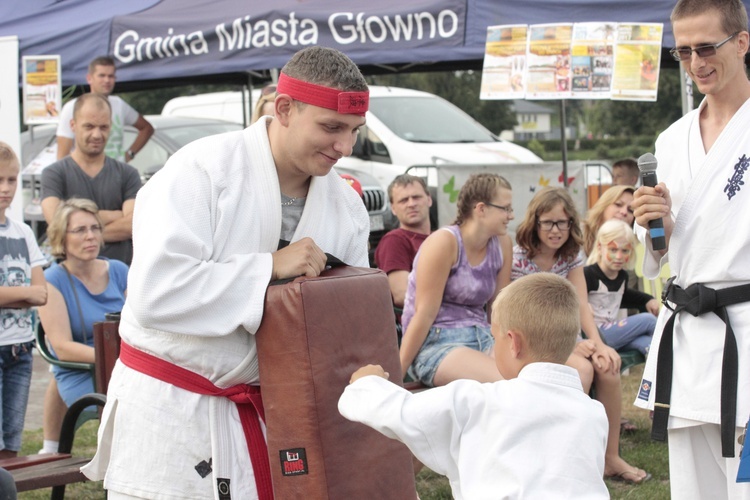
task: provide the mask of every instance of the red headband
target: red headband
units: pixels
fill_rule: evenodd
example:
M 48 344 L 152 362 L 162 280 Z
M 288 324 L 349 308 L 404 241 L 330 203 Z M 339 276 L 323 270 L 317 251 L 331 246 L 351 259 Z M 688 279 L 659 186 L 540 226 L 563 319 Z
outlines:
M 364 116 L 369 107 L 369 91 L 346 92 L 328 87 L 302 81 L 289 76 L 281 71 L 277 86 L 277 94 L 286 94 L 296 100 L 309 104 L 333 110 L 343 114 L 353 114 Z

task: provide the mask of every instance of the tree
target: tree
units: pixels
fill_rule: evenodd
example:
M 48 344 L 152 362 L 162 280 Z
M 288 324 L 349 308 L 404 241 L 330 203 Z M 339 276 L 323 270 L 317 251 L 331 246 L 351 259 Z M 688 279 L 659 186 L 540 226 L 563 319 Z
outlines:
M 657 98 L 657 102 L 623 101 L 614 101 L 606 100 L 594 102 L 593 109 L 589 108 L 586 113 L 587 128 L 596 137 L 612 136 L 623 137 L 629 137 L 643 135 L 655 137 L 681 116 L 681 102 L 679 69 L 673 68 L 661 69 Z

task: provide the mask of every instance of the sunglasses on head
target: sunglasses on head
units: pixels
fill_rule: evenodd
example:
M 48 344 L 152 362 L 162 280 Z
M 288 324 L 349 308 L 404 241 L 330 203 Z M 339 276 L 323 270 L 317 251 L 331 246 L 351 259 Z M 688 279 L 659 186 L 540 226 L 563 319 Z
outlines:
M 719 48 L 741 32 L 736 32 L 722 41 L 714 44 L 708 44 L 699 46 L 694 48 L 688 47 L 681 47 L 673 48 L 669 51 L 673 58 L 677 61 L 689 60 L 692 56 L 692 52 L 695 52 L 699 57 L 704 58 L 715 55 Z
M 277 88 L 278 87 L 274 84 L 271 84 L 267 85 L 261 89 L 261 95 L 265 96 L 276 92 Z

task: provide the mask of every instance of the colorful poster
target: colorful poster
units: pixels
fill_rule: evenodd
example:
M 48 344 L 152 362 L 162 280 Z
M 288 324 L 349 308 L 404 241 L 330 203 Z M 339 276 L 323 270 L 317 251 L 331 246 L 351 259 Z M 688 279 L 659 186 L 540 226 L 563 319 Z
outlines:
M 653 23 L 641 24 L 619 23 L 617 31 L 617 36 L 614 53 L 614 72 L 612 84 L 612 100 L 620 100 L 657 101 L 657 96 L 663 27 L 662 23 Z
M 574 23 L 573 28 L 571 51 L 572 82 L 571 80 L 572 95 L 574 98 L 595 99 L 604 99 L 610 97 L 611 84 L 614 62 L 614 44 L 617 31 L 617 23 Z
M 528 27 L 523 25 L 488 26 L 480 95 L 480 99 L 523 99 L 525 94 L 525 78 L 527 46 L 527 35 Z
M 47 56 L 24 56 L 22 60 L 23 74 L 23 119 L 25 124 L 58 123 L 58 114 L 62 106 L 61 90 L 60 57 L 55 55 Z
M 571 50 L 572 22 L 563 24 L 542 24 L 529 26 L 529 36 L 527 58 L 526 99 L 558 99 L 571 97 Z

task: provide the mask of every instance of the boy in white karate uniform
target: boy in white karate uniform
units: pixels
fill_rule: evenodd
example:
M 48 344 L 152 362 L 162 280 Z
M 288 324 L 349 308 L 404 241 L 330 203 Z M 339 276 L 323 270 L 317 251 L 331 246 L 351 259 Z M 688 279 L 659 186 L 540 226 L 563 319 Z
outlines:
M 492 333 L 495 340 L 495 359 L 500 372 L 506 380 L 488 384 L 462 379 L 415 395 L 386 380 L 388 376 L 380 366 L 367 365 L 354 373 L 339 402 L 339 412 L 348 419 L 361 422 L 392 438 L 404 442 L 416 457 L 431 469 L 448 477 L 455 499 L 544 498 L 609 498 L 603 479 L 608 423 L 602 405 L 584 393 L 577 372 L 564 364 L 573 349 L 580 328 L 578 299 L 575 290 L 567 280 L 550 273 L 538 273 L 520 279 L 503 289 L 492 306 Z

